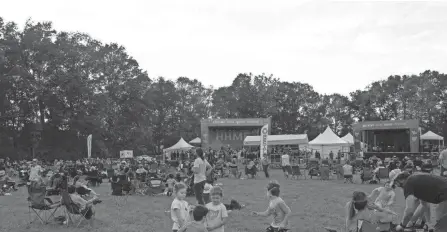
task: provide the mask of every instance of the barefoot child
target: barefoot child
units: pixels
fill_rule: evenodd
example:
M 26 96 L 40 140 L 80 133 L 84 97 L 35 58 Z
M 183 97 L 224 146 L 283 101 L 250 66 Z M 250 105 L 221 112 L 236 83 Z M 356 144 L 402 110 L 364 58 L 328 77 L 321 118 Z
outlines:
M 280 191 L 280 184 L 276 181 L 271 181 L 267 186 L 267 195 L 269 198 L 269 206 L 267 210 L 263 212 L 253 212 L 252 214 L 255 216 L 268 216 L 273 215 L 273 221 L 270 226 L 266 230 L 266 232 L 284 232 L 290 229 L 287 229 L 288 225 L 288 219 L 291 213 L 290 209 L 283 200 L 283 199 L 279 197 Z
M 174 222 L 172 228 L 173 232 L 178 232 L 180 228 L 184 227 L 189 218 L 189 206 L 187 202 L 185 201 L 186 193 L 187 188 L 185 184 L 181 183 L 176 183 L 174 186 L 174 191 L 175 197 L 171 205 L 171 218 Z
M 211 189 L 210 194 L 211 202 L 207 204 L 206 203 L 206 207 L 209 211 L 206 218 L 206 226 L 208 231 L 211 232 L 224 232 L 224 226 L 227 221 L 228 217 L 228 215 L 227 210 L 225 206 L 222 202 L 223 195 L 223 191 L 221 187 L 217 186 L 216 186 Z

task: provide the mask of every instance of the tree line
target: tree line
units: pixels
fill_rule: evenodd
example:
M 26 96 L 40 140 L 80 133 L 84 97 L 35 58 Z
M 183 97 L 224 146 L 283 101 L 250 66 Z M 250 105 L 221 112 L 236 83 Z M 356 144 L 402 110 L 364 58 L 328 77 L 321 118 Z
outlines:
M 170 80 L 162 77 L 151 78 L 127 52 L 125 48 L 115 43 L 103 43 L 84 33 L 56 31 L 50 22 L 34 22 L 29 19 L 21 30 L 14 22 L 7 22 L 0 18 L 0 156 L 29 157 L 31 148 L 35 147 L 37 156 L 61 158 L 86 157 L 86 136 L 93 134 L 93 156 L 116 157 L 120 150 L 131 149 L 136 154 L 154 154 L 163 146 L 172 146 L 181 136 L 187 140 L 200 136 L 200 119 L 205 118 L 249 118 L 272 117 L 272 134 L 294 134 L 307 133 L 310 139 L 314 138 L 329 125 L 340 137 L 351 131 L 352 124 L 356 121 L 374 120 L 419 119 L 424 130 L 431 130 L 436 133 L 447 135 L 447 75 L 429 70 L 416 75 L 393 75 L 369 85 L 346 96 L 338 94 L 324 95 L 315 91 L 311 85 L 305 83 L 282 81 L 272 75 L 244 73 L 237 75 L 230 86 L 215 88 L 203 85 L 200 81 L 186 77 Z

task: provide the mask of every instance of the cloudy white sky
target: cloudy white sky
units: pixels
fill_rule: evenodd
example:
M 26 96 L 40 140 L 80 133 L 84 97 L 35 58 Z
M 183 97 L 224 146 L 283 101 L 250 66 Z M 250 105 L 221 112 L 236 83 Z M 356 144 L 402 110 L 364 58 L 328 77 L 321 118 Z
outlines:
M 126 47 L 130 55 L 136 58 L 143 69 L 147 70 L 151 78 L 162 76 L 172 79 L 182 76 L 198 79 L 206 85 L 217 87 L 229 85 L 237 74 L 243 72 L 272 74 L 284 81 L 297 81 L 310 84 L 321 93 L 340 93 L 345 94 L 364 87 L 373 81 L 385 78 L 392 74 L 416 74 L 428 69 L 447 72 L 447 1 L 330 1 L 318 0 L 310 1 L 288 0 L 275 1 L 253 0 L 191 0 L 185 1 L 153 0 L 89 0 L 66 1 L 62 0 L 15 0 L 1 2 L 0 16 L 9 21 L 14 21 L 22 25 L 30 17 L 36 21 L 52 21 L 57 30 L 85 32 L 105 42 L 116 42 Z

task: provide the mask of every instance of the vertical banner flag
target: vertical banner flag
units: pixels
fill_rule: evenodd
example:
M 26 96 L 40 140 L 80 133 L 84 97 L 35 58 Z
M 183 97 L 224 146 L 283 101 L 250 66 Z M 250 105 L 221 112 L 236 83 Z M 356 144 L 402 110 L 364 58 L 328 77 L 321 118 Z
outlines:
M 87 142 L 88 154 L 88 158 L 91 158 L 91 153 L 92 139 L 92 135 L 90 134 L 87 138 Z
M 268 125 L 264 125 L 261 130 L 261 136 L 260 147 L 260 156 L 261 160 L 264 156 L 267 156 L 267 151 L 268 143 L 267 145 L 268 131 Z

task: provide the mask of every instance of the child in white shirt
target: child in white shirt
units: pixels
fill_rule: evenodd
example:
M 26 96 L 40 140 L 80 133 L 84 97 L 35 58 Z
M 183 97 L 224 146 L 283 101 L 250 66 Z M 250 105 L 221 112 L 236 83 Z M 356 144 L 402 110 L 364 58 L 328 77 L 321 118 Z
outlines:
M 210 202 L 210 192 L 213 187 L 213 181 L 209 179 L 210 180 L 207 180 L 204 186 L 203 196 L 204 200 L 204 203 L 207 204 Z
M 227 210 L 225 206 L 222 202 L 223 195 L 223 191 L 221 187 L 217 186 L 216 186 L 211 189 L 210 193 L 211 201 L 210 203 L 206 204 L 207 209 L 209 210 L 206 219 L 206 227 L 209 232 L 224 232 L 224 226 L 227 221 L 228 217 L 228 215 Z
M 173 232 L 175 232 L 179 231 L 182 227 L 186 225 L 186 223 L 189 219 L 189 206 L 188 202 L 185 201 L 187 188 L 185 184 L 181 183 L 178 183 L 174 185 L 174 191 L 175 197 L 171 205 L 171 218 L 174 222 L 172 228 Z

